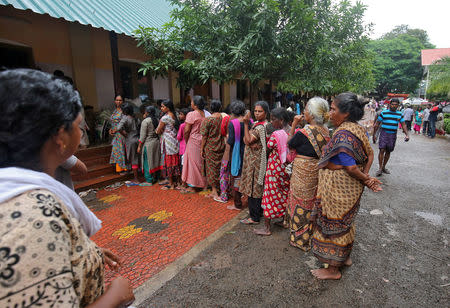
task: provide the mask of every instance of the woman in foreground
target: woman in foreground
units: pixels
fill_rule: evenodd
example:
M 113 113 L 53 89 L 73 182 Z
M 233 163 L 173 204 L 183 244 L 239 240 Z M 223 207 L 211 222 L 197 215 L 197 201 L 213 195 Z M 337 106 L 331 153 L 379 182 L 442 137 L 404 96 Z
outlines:
M 0 256 L 2 261 L 0 280 L 0 307 L 28 307 L 32 306 L 53 307 L 122 307 L 130 304 L 134 299 L 130 283 L 122 277 L 115 278 L 108 289 L 104 290 L 104 265 L 108 252 L 104 251 L 88 238 L 100 228 L 97 219 L 86 207 L 76 193 L 52 178 L 57 167 L 74 153 L 79 144 L 81 133 L 79 128 L 81 103 L 79 95 L 70 84 L 40 71 L 19 69 L 0 72 L 0 107 L 3 111 L 0 117 L 0 217 L 0 232 L 2 236 L 0 246 Z
M 328 129 L 325 125 L 328 121 L 329 117 L 329 107 L 327 101 L 319 97 L 314 97 L 308 101 L 304 113 L 304 118 L 308 124 L 294 134 L 295 128 L 302 119 L 302 116 L 297 115 L 294 120 L 291 131 L 292 138 L 288 141 L 289 148 L 295 152 L 296 156 L 293 163 L 293 168 L 290 183 L 290 188 L 288 206 L 288 212 L 290 231 L 290 244 L 305 251 L 309 251 L 313 227 L 312 229 L 311 213 L 315 205 L 318 181 L 318 162 L 322 155 L 322 149 L 330 139 Z
M 325 146 L 322 157 L 318 164 L 319 170 L 319 177 L 317 197 L 317 206 L 314 211 L 314 231 L 311 244 L 314 255 L 322 262 L 328 264 L 328 268 L 315 269 L 311 271 L 314 276 L 320 279 L 341 279 L 340 268 L 345 265 L 349 267 L 352 263 L 350 256 L 355 236 L 354 219 L 358 211 L 360 199 L 365 186 L 376 192 L 381 190 L 380 181 L 370 176 L 369 172 L 374 156 L 368 137 L 364 128 L 356 122 L 362 118 L 364 110 L 364 103 L 354 94 L 349 92 L 338 95 L 331 104 L 330 113 L 330 119 L 336 129 L 330 142 Z

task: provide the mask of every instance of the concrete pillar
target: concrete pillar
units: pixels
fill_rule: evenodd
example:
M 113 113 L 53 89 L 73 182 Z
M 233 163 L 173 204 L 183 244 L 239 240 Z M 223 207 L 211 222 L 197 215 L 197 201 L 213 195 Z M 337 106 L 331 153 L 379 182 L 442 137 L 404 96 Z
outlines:
M 72 59 L 73 77 L 74 83 L 82 98 L 83 104 L 93 106 L 97 111 L 99 107 L 97 100 L 95 72 L 95 67 L 93 59 L 93 48 L 90 27 L 80 25 L 75 23 L 69 23 L 69 30 L 70 44 Z

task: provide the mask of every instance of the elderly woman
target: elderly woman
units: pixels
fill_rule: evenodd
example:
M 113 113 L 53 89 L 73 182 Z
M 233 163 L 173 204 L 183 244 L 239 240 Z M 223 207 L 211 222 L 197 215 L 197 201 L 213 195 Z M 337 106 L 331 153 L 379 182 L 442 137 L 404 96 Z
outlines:
M 219 100 L 212 100 L 210 104 L 212 115 L 204 120 L 201 126 L 200 132 L 202 136 L 201 147 L 201 152 L 205 162 L 207 180 L 209 185 L 211 185 L 212 191 L 209 197 L 218 198 L 218 190 L 220 193 L 219 179 L 221 163 L 225 148 L 225 144 L 224 139 L 221 135 L 220 130 L 221 128 L 222 116 L 220 112 L 222 104 Z
M 260 235 L 267 236 L 271 235 L 271 220 L 278 218 L 284 218 L 287 202 L 290 182 L 288 173 L 286 171 L 287 146 L 288 134 L 290 130 L 288 123 L 288 114 L 286 108 L 279 107 L 272 110 L 271 115 L 271 124 L 275 130 L 271 135 L 267 144 L 267 148 L 270 152 L 268 159 L 264 183 L 264 191 L 261 205 L 265 219 L 265 224 L 263 228 L 253 230 L 255 234 Z
M 184 131 L 184 138 L 186 142 L 186 149 L 183 164 L 182 177 L 182 181 L 191 186 L 186 190 L 181 192 L 185 193 L 190 192 L 195 192 L 195 187 L 200 188 L 206 188 L 206 179 L 203 175 L 202 171 L 203 167 L 203 159 L 201 155 L 201 151 L 202 135 L 200 131 L 201 124 L 205 118 L 205 112 L 204 110 L 206 103 L 202 96 L 195 96 L 191 102 L 191 108 L 194 110 L 187 114 L 185 122 L 186 124 Z
M 239 187 L 240 192 L 248 197 L 249 217 L 240 221 L 241 223 L 249 225 L 259 223 L 261 217 L 263 212 L 261 205 L 264 188 L 264 180 L 267 163 L 267 141 L 268 137 L 267 128 L 268 123 L 267 119 L 269 115 L 269 107 L 266 101 L 258 101 L 255 103 L 254 114 L 256 122 L 249 130 L 250 116 L 248 112 L 244 118 L 244 142 L 246 146 L 243 159 L 242 175 Z
M 79 146 L 81 132 L 79 127 L 81 103 L 79 95 L 70 84 L 39 71 L 21 69 L 0 72 L 0 107 L 3 111 L 0 117 L 1 124 L 0 131 L 1 138 L 0 147 L 0 234 L 2 234 L 0 249 L 1 262 L 0 289 L 0 307 L 28 306 L 95 307 L 119 307 L 131 303 L 134 297 L 129 282 L 121 277 L 114 279 L 108 289 L 104 289 L 105 252 L 87 237 L 97 231 L 96 218 L 87 208 L 75 192 L 52 178 L 56 168 L 71 156 Z
M 123 103 L 123 99 L 121 95 L 117 95 L 115 98 L 115 105 L 116 107 L 110 118 L 111 124 L 111 128 L 109 132 L 112 137 L 113 135 L 112 144 L 112 148 L 110 160 L 110 164 L 114 164 L 116 172 L 123 172 L 127 170 L 126 160 L 125 155 L 125 137 L 117 130 L 117 126 L 118 126 L 123 116 L 121 105 Z
M 318 162 L 322 154 L 322 149 L 330 139 L 328 129 L 324 124 L 328 122 L 329 116 L 329 107 L 327 101 L 319 97 L 314 97 L 307 102 L 303 117 L 299 115 L 294 118 L 288 145 L 291 150 L 295 152 L 296 156 L 293 162 L 293 167 L 290 182 L 290 190 L 287 210 L 288 214 L 290 230 L 290 244 L 305 251 L 309 251 L 312 232 L 311 212 L 315 206 L 318 181 Z M 295 134 L 295 126 L 304 119 L 308 123 L 304 128 L 299 130 Z
M 331 140 L 323 149 L 323 155 L 318 164 L 319 169 L 319 177 L 317 197 L 314 220 L 314 231 L 311 243 L 313 253 L 320 261 L 329 264 L 328 268 L 312 270 L 312 274 L 319 279 L 341 279 L 339 268 L 345 265 L 352 265 L 350 255 L 353 245 L 355 233 L 354 219 L 358 211 L 360 199 L 365 186 L 376 192 L 381 190 L 380 181 L 370 176 L 369 172 L 374 156 L 371 146 L 364 128 L 356 123 L 363 117 L 364 103 L 354 94 L 349 92 L 338 95 L 331 104 L 330 113 L 330 119 L 336 129 Z
M 152 184 L 156 183 L 159 177 L 160 170 L 162 170 L 161 159 L 160 144 L 159 137 L 156 133 L 156 129 L 158 125 L 158 120 L 156 116 L 156 109 L 152 106 L 146 106 L 144 114 L 144 119 L 141 124 L 139 144 L 137 152 L 141 154 L 142 170 L 145 178 L 147 182 Z

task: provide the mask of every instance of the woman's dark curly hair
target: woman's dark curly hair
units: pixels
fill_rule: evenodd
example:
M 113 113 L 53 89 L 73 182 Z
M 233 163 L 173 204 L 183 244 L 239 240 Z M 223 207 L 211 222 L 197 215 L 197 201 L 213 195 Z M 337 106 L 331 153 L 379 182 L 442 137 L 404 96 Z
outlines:
M 220 112 L 222 107 L 222 104 L 220 100 L 214 99 L 212 99 L 210 105 L 211 113 Z
M 199 95 L 197 95 L 193 97 L 193 102 L 195 106 L 197 106 L 199 110 L 204 110 L 206 103 L 204 97 Z
M 69 132 L 72 128 L 72 124 L 79 114 L 82 108 L 80 96 L 71 84 L 52 75 L 40 71 L 28 69 L 16 69 L 0 72 L 0 120 L 0 168 L 7 167 L 20 167 L 33 170 L 42 171 L 40 153 L 44 144 L 62 128 Z
M 335 97 L 334 101 L 337 107 L 341 113 L 349 113 L 347 120 L 351 122 L 357 122 L 363 117 L 364 113 L 364 107 L 367 102 L 361 97 L 359 97 L 355 94 L 351 92 L 342 93 Z
M 283 107 L 278 107 L 271 110 L 271 118 L 275 118 L 280 120 L 284 123 L 282 124 L 288 124 L 289 122 L 289 116 L 287 110 Z
M 245 104 L 241 101 L 240 100 L 236 100 L 231 103 L 230 108 L 232 114 L 238 117 L 241 116 L 245 115 L 246 108 Z
M 156 116 L 156 108 L 153 106 L 148 106 L 145 108 L 145 112 L 148 114 L 147 117 L 150 117 L 155 130 L 158 126 L 159 122 Z

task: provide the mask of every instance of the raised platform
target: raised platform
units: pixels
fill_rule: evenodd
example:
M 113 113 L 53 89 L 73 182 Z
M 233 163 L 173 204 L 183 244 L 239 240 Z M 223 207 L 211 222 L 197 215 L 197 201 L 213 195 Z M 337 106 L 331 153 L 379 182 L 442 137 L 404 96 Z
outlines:
M 116 173 L 114 167 L 109 162 L 112 146 L 110 145 L 103 145 L 76 151 L 75 156 L 85 163 L 88 169 L 88 173 L 83 176 L 72 174 L 75 190 L 77 192 L 93 188 L 103 187 L 117 182 L 129 179 L 133 175 L 120 175 Z

